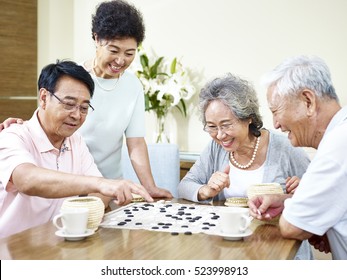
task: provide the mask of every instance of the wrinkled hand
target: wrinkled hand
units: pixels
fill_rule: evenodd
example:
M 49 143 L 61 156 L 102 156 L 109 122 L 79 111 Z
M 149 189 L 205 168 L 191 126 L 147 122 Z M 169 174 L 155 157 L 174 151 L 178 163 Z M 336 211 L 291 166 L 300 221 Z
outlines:
M 288 177 L 286 180 L 286 192 L 289 193 L 293 194 L 298 186 L 299 186 L 300 180 L 300 178 L 296 176 L 292 176 L 294 177 Z
M 137 194 L 144 198 L 147 202 L 153 202 L 154 200 L 143 186 L 135 183 L 129 180 L 113 180 L 101 178 L 101 182 L 99 185 L 99 191 L 102 195 L 106 196 L 111 197 L 116 204 L 120 206 L 128 204 L 132 201 L 133 198 L 132 193 Z
M 276 217 L 281 214 L 284 208 L 284 201 L 286 197 L 284 195 L 274 194 L 271 194 L 267 195 L 263 195 L 252 197 L 252 198 L 248 200 L 248 204 L 250 211 L 250 215 L 255 218 L 259 220 L 270 220 Z
M 23 122 L 23 120 L 18 118 L 10 118 L 6 119 L 3 123 L 0 123 L 0 132 L 4 129 L 8 127 L 12 124 L 15 123 L 22 124 Z
M 153 187 L 155 188 L 148 189 L 149 194 L 154 198 L 166 198 L 170 199 L 174 197 L 173 196 L 170 191 L 167 190 L 162 188 L 157 187 Z
M 321 252 L 327 253 L 331 252 L 329 241 L 326 234 L 325 234 L 322 236 L 314 235 L 310 238 L 308 240 L 309 242 L 313 247 Z
M 198 195 L 198 199 L 201 200 L 205 200 L 215 196 L 219 194 L 224 188 L 228 188 L 230 184 L 229 174 L 230 168 L 229 164 L 224 170 L 223 172 L 218 171 L 212 174 L 212 175 L 207 184 L 207 185 L 202 186 L 199 190 Z

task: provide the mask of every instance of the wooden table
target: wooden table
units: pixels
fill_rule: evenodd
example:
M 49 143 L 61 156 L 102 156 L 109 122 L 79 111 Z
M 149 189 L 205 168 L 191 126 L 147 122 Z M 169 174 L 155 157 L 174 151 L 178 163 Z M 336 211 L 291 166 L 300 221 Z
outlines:
M 101 259 L 144 260 L 194 260 L 201 259 L 205 260 L 232 259 L 238 260 L 267 259 L 275 260 L 282 259 L 293 259 L 300 245 L 299 241 L 282 238 L 279 230 L 278 225 L 268 224 L 253 220 L 251 228 L 255 233 L 239 241 L 226 241 L 223 237 L 204 234 L 183 235 L 185 234 L 173 235 L 166 232 L 101 228 L 93 235 L 81 241 L 71 242 L 55 235 L 56 229 L 51 222 L 22 232 L 0 240 L 0 259 L 29 259 L 39 260 L 56 259 L 77 260 Z M 187 203 L 187 201 L 175 200 L 180 203 Z M 223 204 L 220 202 L 214 205 Z

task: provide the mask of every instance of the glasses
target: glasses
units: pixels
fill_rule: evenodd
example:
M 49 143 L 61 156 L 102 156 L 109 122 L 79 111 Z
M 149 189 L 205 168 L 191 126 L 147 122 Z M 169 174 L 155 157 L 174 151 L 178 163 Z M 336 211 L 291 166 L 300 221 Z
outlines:
M 62 104 L 64 109 L 69 112 L 73 112 L 78 108 L 81 114 L 85 115 L 89 114 L 88 113 L 90 107 L 93 112 L 94 110 L 94 109 L 92 105 L 88 103 L 86 104 L 88 105 L 80 105 L 73 103 L 66 102 L 62 100 L 53 93 L 52 92 L 48 92 L 53 96 Z
M 220 132 L 225 133 L 228 131 L 232 130 L 234 126 L 234 124 L 232 123 L 228 123 L 219 126 L 211 125 L 205 125 L 203 130 L 208 133 L 212 135 L 214 134 L 218 134 L 218 131 L 222 131 Z

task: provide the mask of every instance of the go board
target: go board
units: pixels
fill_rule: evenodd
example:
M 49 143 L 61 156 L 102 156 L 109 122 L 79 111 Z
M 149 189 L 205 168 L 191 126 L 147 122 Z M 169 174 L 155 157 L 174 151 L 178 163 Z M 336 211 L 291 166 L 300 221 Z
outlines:
M 174 203 L 167 201 L 161 201 L 154 203 L 133 203 L 105 214 L 103 221 L 100 226 L 103 227 L 119 229 L 129 229 L 134 230 L 139 229 L 157 231 L 170 232 L 172 235 L 181 233 L 188 234 L 202 233 L 214 235 L 221 235 L 219 224 L 219 211 L 223 206 L 200 205 L 192 204 L 184 204 Z

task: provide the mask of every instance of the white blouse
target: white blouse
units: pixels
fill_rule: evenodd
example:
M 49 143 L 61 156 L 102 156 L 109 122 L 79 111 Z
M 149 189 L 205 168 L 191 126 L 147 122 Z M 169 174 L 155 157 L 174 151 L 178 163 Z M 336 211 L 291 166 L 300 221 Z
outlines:
M 258 184 L 263 182 L 264 168 L 264 164 L 257 169 L 253 170 L 242 170 L 235 167 L 229 162 L 230 170 L 229 174 L 230 184 L 229 188 L 224 188 L 224 193 L 226 198 L 231 197 L 247 197 L 247 190 L 250 185 L 254 184 Z

